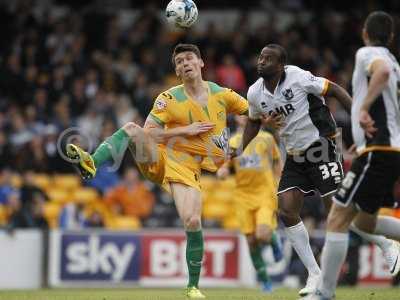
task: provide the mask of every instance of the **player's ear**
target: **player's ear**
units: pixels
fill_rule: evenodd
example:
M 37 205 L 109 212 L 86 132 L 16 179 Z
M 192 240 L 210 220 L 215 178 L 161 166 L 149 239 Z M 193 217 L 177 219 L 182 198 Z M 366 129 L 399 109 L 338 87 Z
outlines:
M 200 65 L 202 69 L 204 66 L 204 62 L 201 58 L 200 61 Z
M 367 32 L 365 28 L 366 27 L 363 27 L 362 32 L 362 38 L 365 44 L 368 42 L 366 41 L 369 41 L 368 33 Z

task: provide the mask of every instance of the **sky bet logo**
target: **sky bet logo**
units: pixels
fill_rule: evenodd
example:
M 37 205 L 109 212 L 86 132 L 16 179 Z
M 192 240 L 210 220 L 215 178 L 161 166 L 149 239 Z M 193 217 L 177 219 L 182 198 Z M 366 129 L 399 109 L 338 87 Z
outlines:
M 62 236 L 61 249 L 61 280 L 108 281 L 119 282 L 137 280 L 139 276 L 139 264 L 140 246 L 138 237 L 131 234 L 112 235 L 108 234 L 91 234 L 86 235 L 78 234 L 65 234 Z

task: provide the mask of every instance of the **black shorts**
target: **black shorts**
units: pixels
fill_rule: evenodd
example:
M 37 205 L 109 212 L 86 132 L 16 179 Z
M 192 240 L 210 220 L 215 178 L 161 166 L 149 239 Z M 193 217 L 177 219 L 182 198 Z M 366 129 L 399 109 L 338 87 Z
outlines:
M 336 145 L 334 139 L 322 138 L 320 140 L 314 143 L 300 155 L 287 155 L 286 161 L 283 170 L 278 190 L 278 194 L 297 188 L 305 194 L 318 191 L 323 196 L 334 193 L 337 189 L 343 177 L 343 170 L 340 157 L 336 150 Z
M 395 203 L 393 192 L 395 182 L 400 178 L 400 152 L 390 151 L 372 151 L 363 154 L 355 159 L 352 164 L 350 171 L 346 175 L 342 183 L 333 199 L 336 203 L 342 206 L 346 206 L 351 202 L 355 204 L 357 208 L 369 213 L 373 214 L 378 211 L 380 207 L 393 207 Z

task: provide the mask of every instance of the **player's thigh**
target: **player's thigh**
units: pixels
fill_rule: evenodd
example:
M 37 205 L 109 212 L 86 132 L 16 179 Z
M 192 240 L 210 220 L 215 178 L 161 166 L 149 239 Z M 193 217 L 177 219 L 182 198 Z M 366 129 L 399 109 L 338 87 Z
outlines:
M 373 214 L 370 214 L 360 210 L 354 220 L 354 225 L 359 229 L 365 232 L 370 233 L 374 233 L 376 225 L 377 219 L 377 213 Z
M 201 218 L 202 203 L 201 192 L 197 189 L 193 187 L 177 182 L 170 182 L 171 191 L 178 213 L 182 220 L 186 220 L 190 218 Z
M 327 231 L 334 232 L 342 232 L 344 233 L 348 231 L 350 225 L 357 213 L 356 208 L 352 205 L 345 206 L 341 206 L 337 203 L 333 203 L 328 216 L 327 225 Z
M 399 177 L 400 167 L 400 154 L 395 152 L 368 152 L 356 158 L 353 162 L 350 170 L 347 174 L 332 200 L 340 204 L 346 206 L 352 203 L 364 212 L 374 215 L 381 207 L 394 205 L 393 189 L 395 183 Z
M 278 194 L 278 210 L 280 214 L 299 214 L 303 206 L 304 198 L 304 193 L 298 189 L 294 188 Z

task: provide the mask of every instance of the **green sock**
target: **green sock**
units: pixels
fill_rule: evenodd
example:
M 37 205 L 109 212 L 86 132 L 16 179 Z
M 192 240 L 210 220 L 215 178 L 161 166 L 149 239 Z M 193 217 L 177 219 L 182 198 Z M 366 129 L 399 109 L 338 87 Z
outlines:
M 275 231 L 272 234 L 272 236 L 270 244 L 273 248 L 280 248 L 281 246 L 280 242 L 278 241 L 278 237 Z
M 204 244 L 203 239 L 202 230 L 193 232 L 186 231 L 187 240 L 186 253 L 186 260 L 188 268 L 189 280 L 188 287 L 198 287 L 199 280 L 204 249 Z
M 112 136 L 108 137 L 105 141 L 103 141 L 95 151 L 95 153 L 91 155 L 94 161 L 96 168 L 100 166 L 105 162 L 112 159 L 122 158 L 121 155 L 123 155 L 128 145 L 128 136 L 126 132 L 121 128 L 115 132 Z
M 262 248 L 260 245 L 256 245 L 254 248 L 250 248 L 250 254 L 253 265 L 256 271 L 258 280 L 264 282 L 269 280 L 269 277 L 267 272 L 266 265 L 262 256 Z

